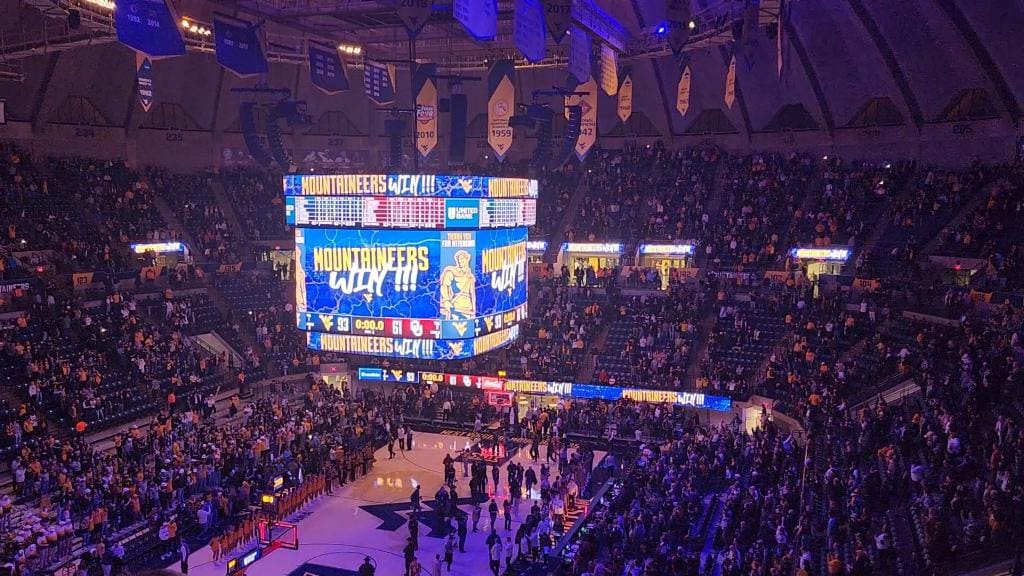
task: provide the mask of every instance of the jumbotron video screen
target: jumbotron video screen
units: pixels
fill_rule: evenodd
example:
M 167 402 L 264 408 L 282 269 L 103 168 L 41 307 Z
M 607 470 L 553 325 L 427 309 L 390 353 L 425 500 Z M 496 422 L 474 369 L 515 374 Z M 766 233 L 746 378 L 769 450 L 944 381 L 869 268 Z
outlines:
M 285 177 L 286 217 L 295 227 L 297 327 L 308 332 L 308 347 L 316 350 L 378 356 L 427 359 L 468 358 L 508 344 L 519 336 L 519 325 L 527 316 L 527 227 L 535 221 L 537 181 L 523 179 L 456 176 L 366 175 L 354 176 L 293 175 Z

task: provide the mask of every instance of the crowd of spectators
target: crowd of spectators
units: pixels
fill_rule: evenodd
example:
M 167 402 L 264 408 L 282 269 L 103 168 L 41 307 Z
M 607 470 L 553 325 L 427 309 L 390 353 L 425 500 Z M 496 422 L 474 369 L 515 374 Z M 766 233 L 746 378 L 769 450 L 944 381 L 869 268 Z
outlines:
M 754 154 L 726 159 L 721 191 L 723 204 L 719 212 L 711 216 L 700 243 L 709 267 L 714 269 L 742 271 L 778 267 L 789 247 L 786 243 L 786 233 L 794 215 L 807 195 L 807 188 L 815 170 L 814 162 L 809 155 Z
M 1024 404 L 1021 400 L 1021 311 L 1011 303 L 972 297 L 971 288 L 1008 290 L 1021 286 L 1014 218 L 1023 204 L 1020 166 L 955 171 L 767 154 L 728 158 L 712 148 L 673 151 L 660 144 L 601 152 L 598 161 L 545 175 L 538 229 L 547 234 L 561 222 L 578 177 L 586 178 L 581 210 L 567 225 L 572 240 L 693 241 L 712 273 L 691 284 L 676 276 L 661 291 L 663 271 L 635 271 L 618 290 L 613 269 L 572 271 L 535 279 L 522 338 L 507 348 L 465 361 L 417 364 L 446 372 L 576 382 L 583 373 L 595 384 L 709 392 L 742 400 L 755 393 L 770 399 L 756 428 L 737 421 L 711 424 L 673 407 L 622 401 L 564 401 L 546 409 L 534 405 L 516 427 L 525 438 L 572 434 L 642 441 L 609 505 L 596 513 L 573 559 L 575 574 L 909 574 L 1008 549 L 1024 535 Z M 176 548 L 173 531 L 197 545 L 214 535 L 223 552 L 250 533 L 241 514 L 270 477 L 285 472 L 303 499 L 371 464 L 364 451 L 387 442 L 406 418 L 486 424 L 503 418 L 478 391 L 431 386 L 400 388 L 389 396 L 347 397 L 317 382 L 250 404 L 233 399 L 217 411 L 218 393 L 268 374 L 300 374 L 339 357 L 308 352 L 286 295 L 290 282 L 249 270 L 216 274 L 206 286 L 182 293 L 109 288 L 95 301 L 45 282 L 33 290 L 22 313 L 0 319 L 0 381 L 13 404 L 1 413 L 5 433 L 0 446 L 12 483 L 0 524 L 7 559 L 36 570 L 86 550 L 86 563 L 166 564 Z M 4 279 L 14 274 L 9 255 L 17 249 L 53 249 L 63 270 L 129 270 L 137 265 L 127 243 L 178 239 L 155 207 L 159 196 L 177 213 L 207 263 L 236 264 L 244 244 L 213 193 L 211 172 L 183 177 L 156 170 L 143 179 L 119 162 L 53 160 L 45 177 L 24 152 L 5 145 L 0 154 L 0 217 L 6 225 Z M 795 274 L 769 281 L 726 273 L 796 268 L 784 258 L 790 245 L 862 247 L 870 234 L 877 242 L 853 267 L 883 280 L 880 286 L 805 283 Z M 238 171 L 220 177 L 250 240 L 286 236 L 276 183 L 263 173 Z M 922 284 L 920 251 L 943 228 L 939 253 L 984 260 L 981 274 L 962 287 Z M 525 538 L 557 519 L 567 484 L 554 484 Z M 210 354 L 188 338 L 216 328 L 242 356 Z M 115 434 L 112 451 L 87 442 L 87 434 L 141 418 L 151 423 Z M 125 529 L 146 528 L 150 545 L 121 545 Z M 803 434 L 775 424 L 773 415 L 795 419 Z M 905 314 L 924 302 L 939 319 Z M 231 313 L 223 319 L 211 300 L 222 295 Z M 384 359 L 383 366 L 413 365 Z
M 244 168 L 237 168 L 223 171 L 220 176 L 225 191 L 249 240 L 270 240 L 287 239 L 293 236 L 290 226 L 286 224 L 283 204 L 282 175 L 278 171 Z
M 955 257 L 984 259 L 985 263 L 981 269 L 982 289 L 1017 289 L 1024 285 L 1024 274 L 1020 256 L 1024 246 L 1024 240 L 1018 231 L 1017 218 L 1024 210 L 1024 197 L 1020 194 L 1024 187 L 1024 167 L 1019 163 L 1012 166 L 989 170 L 987 174 L 989 184 L 979 205 L 957 225 L 942 229 L 942 243 L 939 254 Z
M 596 364 L 593 379 L 596 383 L 624 386 L 637 386 L 681 390 L 697 335 L 700 309 L 704 299 L 703 292 L 676 286 L 671 293 L 664 295 L 646 295 L 623 297 L 613 307 L 614 316 L 609 322 L 609 330 L 604 342 L 595 352 Z
M 241 261 L 238 242 L 238 231 L 232 229 L 231 225 L 212 189 L 214 175 L 209 172 L 200 172 L 193 174 L 173 174 L 163 170 L 152 169 L 148 176 L 154 188 L 175 212 L 198 246 L 193 246 L 193 251 L 202 255 L 202 260 L 227 264 L 235 264 Z
M 620 150 L 599 150 L 595 159 L 588 163 L 585 184 L 587 191 L 578 212 L 567 230 L 567 240 L 583 242 L 619 240 L 634 241 L 644 238 L 661 241 L 697 238 L 696 224 L 704 214 L 704 208 L 710 193 L 720 155 L 714 148 L 671 150 L 660 143 L 652 145 L 631 144 Z

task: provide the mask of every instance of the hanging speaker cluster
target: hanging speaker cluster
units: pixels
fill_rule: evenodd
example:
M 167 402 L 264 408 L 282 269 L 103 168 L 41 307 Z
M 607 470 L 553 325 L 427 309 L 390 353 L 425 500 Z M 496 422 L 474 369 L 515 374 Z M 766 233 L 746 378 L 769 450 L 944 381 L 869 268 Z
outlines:
M 468 101 L 465 94 L 457 93 L 459 94 L 451 94 L 450 101 L 450 119 L 449 164 L 464 164 L 466 153 L 466 139 L 468 108 Z
M 386 119 L 384 125 L 385 129 L 385 133 L 389 141 L 389 150 L 387 164 L 389 170 L 399 170 L 402 166 L 402 137 L 406 130 L 406 123 L 404 119 L 400 118 Z
M 535 113 L 531 111 L 530 116 L 536 120 L 537 130 L 536 134 L 537 142 L 534 151 L 532 162 L 533 167 L 538 170 L 545 170 L 550 159 L 553 134 L 553 112 L 550 108 L 544 107 L 541 112 Z
M 574 154 L 578 139 L 579 139 L 583 114 L 581 105 L 572 105 L 567 107 L 568 113 L 568 117 L 563 135 L 562 144 L 555 162 L 555 169 L 559 168 L 565 164 Z
M 256 118 L 256 108 L 257 104 L 254 102 L 243 102 L 240 106 L 239 115 L 240 125 L 245 143 L 249 153 L 256 162 L 261 166 L 268 167 L 273 163 L 273 159 L 264 147 L 260 140 Z

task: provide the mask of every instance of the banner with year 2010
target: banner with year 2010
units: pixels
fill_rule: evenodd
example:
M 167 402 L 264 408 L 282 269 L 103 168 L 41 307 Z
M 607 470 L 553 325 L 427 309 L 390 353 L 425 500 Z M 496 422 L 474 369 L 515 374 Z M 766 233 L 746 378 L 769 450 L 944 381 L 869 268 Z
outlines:
M 438 141 L 438 120 L 437 116 L 438 102 L 438 96 L 435 77 L 437 70 L 436 63 L 417 64 L 413 80 L 413 86 L 416 102 L 416 148 L 421 157 L 427 157 L 436 146 Z

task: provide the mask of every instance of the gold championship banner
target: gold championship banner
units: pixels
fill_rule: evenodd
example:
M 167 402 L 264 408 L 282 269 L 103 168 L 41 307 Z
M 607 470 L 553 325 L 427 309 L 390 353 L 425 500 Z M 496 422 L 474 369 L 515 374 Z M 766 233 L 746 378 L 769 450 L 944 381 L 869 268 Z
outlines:
M 513 130 L 509 125 L 509 120 L 515 111 L 514 63 L 510 60 L 498 60 L 492 67 L 488 76 L 488 84 L 489 92 L 487 126 L 487 141 L 499 162 L 503 161 L 513 142 Z
M 734 105 L 736 94 L 736 59 L 734 54 L 730 61 L 727 74 L 724 95 L 724 102 L 730 109 Z
M 685 116 L 688 112 L 690 101 L 691 77 L 691 71 L 687 65 L 681 75 L 677 88 L 676 108 L 681 116 Z
M 438 143 L 437 119 L 438 97 L 435 78 L 436 72 L 436 64 L 421 64 L 417 66 L 413 82 L 416 99 L 416 148 L 421 157 L 425 157 L 429 155 Z
M 621 84 L 618 88 L 617 101 L 617 115 L 622 123 L 626 123 L 632 114 L 633 101 L 633 82 L 631 76 L 631 71 L 628 67 L 623 69 L 623 73 L 621 76 Z
M 570 105 L 580 105 L 582 109 L 582 118 L 579 137 L 575 148 L 577 157 L 582 161 L 587 155 L 596 142 L 597 136 L 597 120 L 598 88 L 596 80 L 591 76 L 587 82 L 576 86 L 575 91 L 586 93 L 586 96 L 569 96 L 565 98 L 565 115 L 567 119 Z

